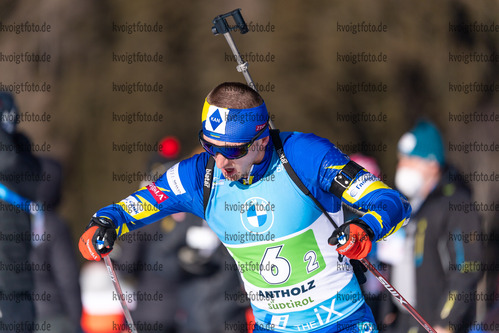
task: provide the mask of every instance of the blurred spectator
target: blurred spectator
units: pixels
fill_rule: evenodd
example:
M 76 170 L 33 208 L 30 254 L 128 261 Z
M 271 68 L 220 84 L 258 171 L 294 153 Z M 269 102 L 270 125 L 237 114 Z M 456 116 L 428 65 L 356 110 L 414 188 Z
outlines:
M 116 256 L 117 272 L 130 279 L 135 291 L 131 293 L 132 298 L 136 303 L 136 307 L 131 313 L 134 322 L 155 326 L 157 332 L 175 332 L 175 315 L 178 304 L 178 295 L 180 284 L 186 278 L 178 262 L 177 252 L 185 243 L 185 236 L 187 225 L 184 221 L 187 215 L 183 214 L 174 215 L 135 231 L 131 232 L 120 238 L 119 244 L 123 244 L 120 248 L 119 255 Z M 139 333 L 141 327 L 138 324 Z
M 50 158 L 40 158 L 43 175 L 47 177 L 38 187 L 37 199 L 45 207 L 41 219 L 33 219 L 33 249 L 31 253 L 31 260 L 34 265 L 45 265 L 51 269 L 34 271 L 35 285 L 35 293 L 39 299 L 35 301 L 36 315 L 40 328 L 44 322 L 51 324 L 51 332 L 62 333 L 81 332 L 80 321 L 82 308 L 79 281 L 79 269 L 70 232 L 66 222 L 61 219 L 55 211 L 61 200 L 62 178 L 62 167 L 57 161 Z
M 178 252 L 180 264 L 189 274 L 189 278 L 180 284 L 180 310 L 177 314 L 179 325 L 179 333 L 213 333 L 234 330 L 235 326 L 238 332 L 246 332 L 246 322 L 245 313 L 250 305 L 239 277 L 235 262 L 210 228 L 205 221 L 196 218 L 196 220 L 192 220 L 186 234 L 186 245 Z
M 471 191 L 460 180 L 459 173 L 451 166 L 446 163 L 443 143 L 440 132 L 431 122 L 421 120 L 410 132 L 404 134 L 398 142 L 399 159 L 395 180 L 396 187 L 410 200 L 413 211 L 409 224 L 404 228 L 405 238 L 402 242 L 394 237 L 395 246 L 390 239 L 379 244 L 380 254 L 389 252 L 393 262 L 392 281 L 394 286 L 438 332 L 466 332 L 474 319 L 475 311 L 475 299 L 477 284 L 482 275 L 480 263 L 482 258 L 482 243 L 469 237 L 473 234 L 482 232 L 479 214 L 475 211 L 463 212 L 452 209 L 452 205 L 471 203 Z M 399 312 L 393 327 L 393 332 L 423 332 L 424 330 L 412 317 L 399 306 Z M 394 260 L 394 254 L 399 254 L 398 260 Z
M 0 271 L 0 326 L 2 330 L 13 331 L 22 325 L 18 332 L 31 332 L 34 325 L 35 315 L 33 300 L 34 285 L 33 278 L 33 267 L 29 267 L 29 259 L 31 247 L 30 202 L 35 200 L 40 172 L 40 166 L 38 160 L 31 154 L 31 143 L 27 137 L 17 131 L 17 126 L 19 114 L 11 93 L 0 92 L 0 200 L 0 263 L 2 267 Z

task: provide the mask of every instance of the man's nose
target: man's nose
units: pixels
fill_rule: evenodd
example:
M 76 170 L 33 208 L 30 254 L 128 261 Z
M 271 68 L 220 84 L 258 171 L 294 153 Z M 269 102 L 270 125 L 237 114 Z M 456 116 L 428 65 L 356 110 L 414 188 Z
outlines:
M 218 168 L 221 169 L 227 166 L 230 162 L 230 160 L 228 159 L 220 153 L 217 153 L 215 157 L 215 161 Z

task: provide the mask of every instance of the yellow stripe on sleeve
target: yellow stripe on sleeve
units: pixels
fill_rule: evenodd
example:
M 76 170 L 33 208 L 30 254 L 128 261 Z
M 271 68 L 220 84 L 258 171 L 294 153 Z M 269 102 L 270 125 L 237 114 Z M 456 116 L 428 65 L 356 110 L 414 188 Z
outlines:
M 369 185 L 362 195 L 361 198 L 367 194 L 379 189 L 391 189 L 390 187 L 381 181 L 376 181 Z
M 369 212 L 365 214 L 369 214 L 374 217 L 375 217 L 379 224 L 380 224 L 382 230 L 383 228 L 382 218 L 377 212 L 373 211 L 367 211 Z
M 338 165 L 325 167 L 328 169 L 342 169 L 346 164 L 342 165 Z
M 119 228 L 116 229 L 116 232 L 118 236 L 119 237 L 124 234 L 128 233 L 129 231 L 129 229 L 126 223 L 123 223 L 121 227 L 121 233 L 119 232 Z
M 137 194 L 137 198 L 139 198 L 141 204 L 139 205 L 142 207 L 141 212 L 140 212 L 134 216 L 134 218 L 139 220 L 150 216 L 160 211 L 152 204 L 145 199 L 138 195 Z
M 378 242 L 382 240 L 399 230 L 404 224 L 406 220 L 405 218 L 394 227 L 384 236 L 380 239 L 379 238 Z
M 138 200 L 133 197 L 129 197 L 118 203 L 123 209 L 127 213 L 131 216 L 138 220 L 151 216 L 159 211 L 155 206 L 142 197 L 138 195 L 135 196 L 139 199 Z

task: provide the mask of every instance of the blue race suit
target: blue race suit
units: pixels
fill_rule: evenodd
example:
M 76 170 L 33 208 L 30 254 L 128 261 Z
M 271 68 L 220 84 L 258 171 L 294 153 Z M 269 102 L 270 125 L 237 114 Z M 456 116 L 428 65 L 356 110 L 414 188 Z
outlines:
M 190 212 L 205 219 L 235 260 L 253 309 L 256 323 L 260 326 L 279 332 L 315 331 L 342 322 L 365 306 L 360 288 L 347 259 L 338 258 L 335 248 L 327 242 L 334 229 L 332 225 L 311 199 L 301 192 L 286 172 L 270 140 L 263 161 L 254 166 L 247 182 L 227 180 L 215 165 L 213 172 L 212 189 L 205 212 L 203 204 L 203 184 L 209 155 L 205 153 L 196 155 L 175 165 L 154 183 L 140 189 L 121 201 L 99 210 L 95 216 L 109 218 L 115 223 L 118 236 L 177 212 Z M 285 155 L 301 180 L 324 207 L 338 225 L 343 223 L 342 202 L 364 212 L 361 219 L 372 228 L 375 242 L 395 232 L 409 219 L 411 209 L 406 199 L 364 169 L 358 173 L 340 199 L 329 192 L 333 178 L 350 159 L 327 140 L 314 135 L 294 132 L 284 132 L 279 135 L 283 141 Z

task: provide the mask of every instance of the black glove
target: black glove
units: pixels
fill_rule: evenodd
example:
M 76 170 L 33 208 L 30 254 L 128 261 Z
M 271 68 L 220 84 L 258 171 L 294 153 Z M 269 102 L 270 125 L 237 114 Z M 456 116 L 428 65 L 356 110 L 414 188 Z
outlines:
M 113 222 L 109 219 L 104 217 L 98 218 L 93 216 L 84 233 L 80 238 L 79 245 L 79 249 L 83 256 L 88 260 L 93 260 L 100 261 L 101 258 L 107 255 L 111 252 L 117 236 Z

